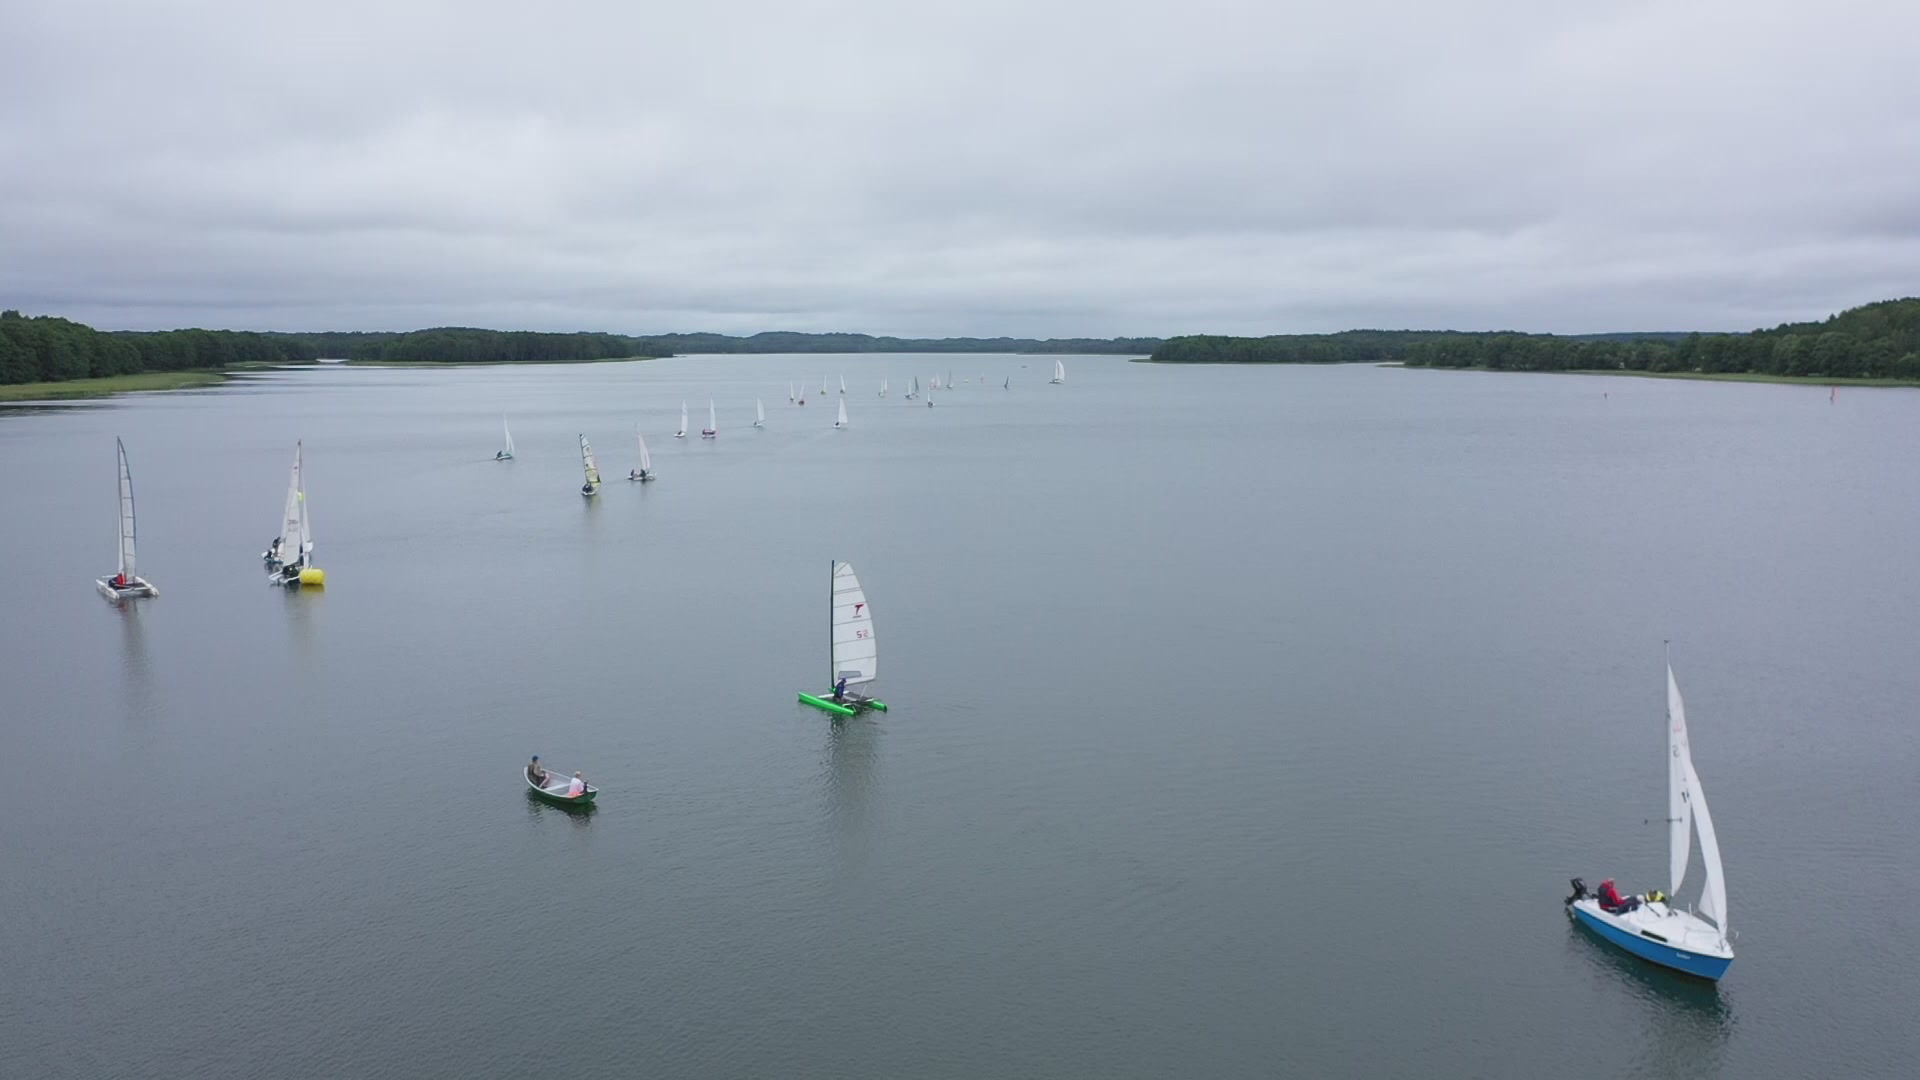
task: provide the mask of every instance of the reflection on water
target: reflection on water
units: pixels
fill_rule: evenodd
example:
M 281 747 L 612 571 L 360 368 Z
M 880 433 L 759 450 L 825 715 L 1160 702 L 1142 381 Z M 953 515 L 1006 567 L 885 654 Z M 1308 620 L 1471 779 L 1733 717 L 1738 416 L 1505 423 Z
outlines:
M 1569 920 L 1568 931 L 1582 942 L 1581 952 L 1595 977 L 1615 981 L 1645 1012 L 1646 1041 L 1642 1058 L 1636 1062 L 1631 1075 L 1651 1077 L 1692 1077 L 1720 1075 L 1735 1018 L 1729 999 L 1718 983 L 1679 973 L 1634 956 Z
M 529 812 L 529 822 L 540 822 L 544 816 L 551 815 L 566 819 L 576 826 L 584 828 L 591 824 L 591 820 L 597 809 L 596 803 L 588 803 L 578 806 L 561 806 L 542 799 L 529 790 L 525 790 L 524 796 Z
M 864 865 L 870 839 L 868 821 L 878 759 L 879 722 L 870 716 L 835 717 L 828 722 L 821 778 L 827 817 L 844 869 L 856 870 Z
M 141 605 L 136 602 L 121 602 L 114 605 L 120 626 L 123 646 L 123 672 L 127 688 L 128 714 L 144 716 L 150 714 L 154 689 L 150 661 L 139 612 Z

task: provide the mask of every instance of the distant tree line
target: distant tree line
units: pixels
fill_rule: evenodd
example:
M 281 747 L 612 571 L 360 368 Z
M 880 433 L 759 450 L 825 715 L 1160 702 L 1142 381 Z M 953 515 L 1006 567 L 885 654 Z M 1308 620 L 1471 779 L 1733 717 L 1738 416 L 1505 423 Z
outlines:
M 1149 355 L 1162 341 L 1157 338 L 1065 338 L 1041 339 L 1003 337 L 904 338 L 850 333 L 806 333 L 783 331 L 764 332 L 744 337 L 707 333 L 655 335 L 644 339 L 662 351 L 658 355 L 694 353 L 864 353 L 868 352 L 937 353 L 1020 353 Z
M 310 344 L 256 333 L 195 329 L 134 333 L 106 333 L 59 317 L 26 317 L 16 310 L 0 311 L 0 384 L 71 380 L 146 372 L 225 367 L 259 363 L 294 363 L 314 360 L 317 354 Z
M 1920 380 L 1920 298 L 1882 301 L 1840 313 L 1822 322 L 1790 324 L 1744 334 L 1655 333 L 1566 336 L 1506 332 L 1356 331 L 1324 335 L 1286 335 L 1260 338 L 1196 336 L 1170 338 L 1152 353 L 1155 361 L 1217 363 L 1401 362 L 1413 366 L 1523 371 L 1637 371 L 1691 373 L 1750 373 L 1817 378 L 1891 378 Z

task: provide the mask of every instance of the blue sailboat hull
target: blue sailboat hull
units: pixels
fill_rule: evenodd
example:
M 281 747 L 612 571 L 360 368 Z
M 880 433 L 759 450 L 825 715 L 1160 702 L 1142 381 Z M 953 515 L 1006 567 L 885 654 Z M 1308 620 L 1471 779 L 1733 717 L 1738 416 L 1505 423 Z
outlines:
M 1718 981 L 1730 967 L 1732 959 L 1707 956 L 1674 948 L 1670 945 L 1633 934 L 1604 922 L 1578 906 L 1571 906 L 1568 913 L 1576 922 L 1605 940 L 1635 955 L 1654 963 L 1698 977 Z

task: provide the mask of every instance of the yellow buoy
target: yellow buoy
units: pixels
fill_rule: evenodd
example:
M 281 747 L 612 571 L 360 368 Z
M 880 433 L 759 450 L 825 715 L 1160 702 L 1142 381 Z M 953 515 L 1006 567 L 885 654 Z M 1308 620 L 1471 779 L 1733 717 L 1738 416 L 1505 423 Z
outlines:
M 302 586 L 324 586 L 326 579 L 325 571 L 318 568 L 308 567 L 301 570 L 299 576 L 299 580 Z

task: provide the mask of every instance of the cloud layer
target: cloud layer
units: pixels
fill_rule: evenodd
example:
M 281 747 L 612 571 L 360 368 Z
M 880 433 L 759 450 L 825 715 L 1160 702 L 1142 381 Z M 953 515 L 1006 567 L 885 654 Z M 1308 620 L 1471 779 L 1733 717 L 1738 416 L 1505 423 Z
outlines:
M 1920 34 L 1920 8 L 1886 3 L 1704 0 L 1608 4 L 1489 0 L 1318 3 L 736 0 L 683 9 L 610 3 L 57 3 L 33 0 L 1 18 L 9 61 L 0 67 L 0 304 L 120 328 L 400 329 L 440 324 L 630 332 L 792 329 L 911 334 L 1084 335 L 1324 331 L 1360 326 L 1567 331 L 1752 328 L 1920 289 L 1920 85 L 1908 54 Z

